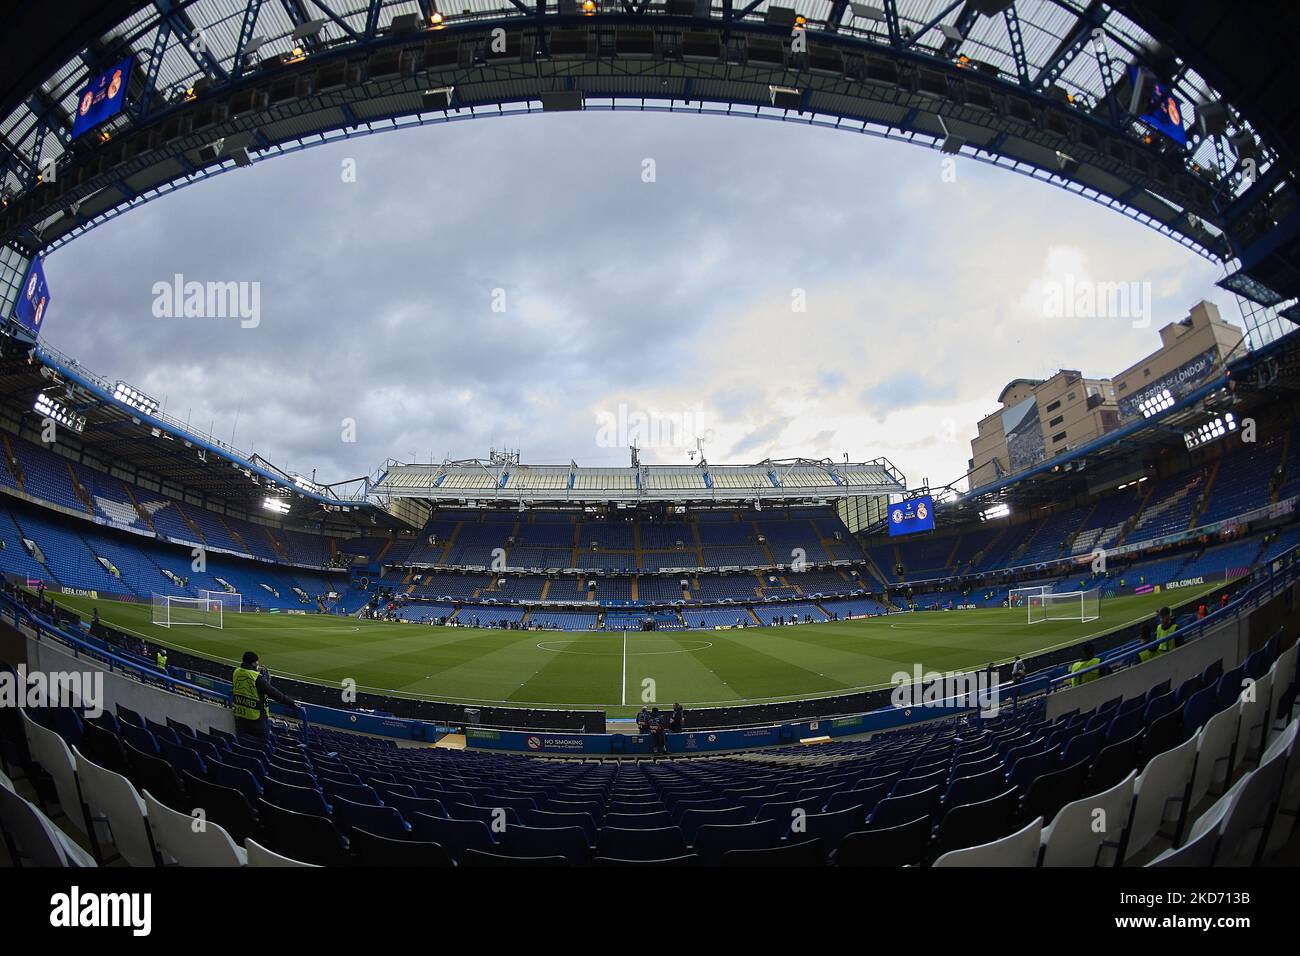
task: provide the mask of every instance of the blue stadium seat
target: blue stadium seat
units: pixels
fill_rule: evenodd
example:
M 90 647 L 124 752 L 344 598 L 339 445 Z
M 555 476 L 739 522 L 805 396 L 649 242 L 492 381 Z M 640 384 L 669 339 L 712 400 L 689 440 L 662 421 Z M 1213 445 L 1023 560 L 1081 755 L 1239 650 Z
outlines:
M 281 808 L 299 813 L 328 817 L 331 809 L 319 791 L 310 787 L 301 787 L 283 783 L 269 776 L 263 783 L 263 799 Z
M 512 826 L 507 829 L 501 842 L 505 850 L 511 855 L 525 857 L 561 857 L 574 865 L 585 865 L 590 861 L 591 848 L 583 829 L 579 827 L 544 828 L 527 826 Z
M 416 839 L 440 844 L 455 861 L 459 862 L 467 850 L 492 851 L 497 847 L 487 824 L 479 820 L 434 817 L 424 814 L 417 814 L 412 822 L 413 834 Z
M 874 828 L 845 835 L 833 861 L 841 867 L 898 867 L 918 864 L 926 855 L 931 833 L 931 817 L 927 815 L 884 828 Z
M 391 839 L 405 839 L 410 831 L 401 813 L 394 807 L 357 803 L 342 797 L 335 797 L 332 802 L 332 817 L 336 825 L 347 836 L 355 829 L 359 828 L 375 835 Z
M 680 857 L 687 854 L 688 850 L 680 830 L 672 826 L 655 829 L 625 829 L 606 825 L 598 834 L 597 847 L 597 856 L 622 860 L 659 860 Z

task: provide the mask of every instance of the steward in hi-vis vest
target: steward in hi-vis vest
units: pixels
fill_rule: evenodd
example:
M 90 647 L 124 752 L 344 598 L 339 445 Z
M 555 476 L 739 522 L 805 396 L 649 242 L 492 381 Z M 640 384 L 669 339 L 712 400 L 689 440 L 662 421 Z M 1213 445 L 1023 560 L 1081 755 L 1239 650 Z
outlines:
M 1070 668 L 1070 673 L 1073 674 L 1079 671 L 1094 667 L 1101 664 L 1101 659 L 1097 656 L 1093 644 L 1087 643 L 1083 651 L 1084 659 L 1073 663 Z M 1076 687 L 1104 676 L 1104 668 L 1099 668 L 1088 673 L 1073 677 L 1070 682 L 1070 686 Z
M 237 735 L 266 738 L 269 713 L 268 697 L 288 707 L 296 710 L 301 709 L 298 703 L 271 685 L 267 677 L 257 668 L 258 656 L 252 651 L 244 653 L 241 665 L 235 668 L 232 677 L 232 699 Z
M 167 666 L 167 655 L 165 650 L 159 647 L 156 653 L 156 664 L 159 669 L 166 672 Z
M 1156 649 L 1158 653 L 1167 653 L 1173 650 L 1175 646 L 1173 635 L 1177 628 L 1177 623 L 1168 607 L 1162 607 L 1159 613 L 1159 621 L 1156 628 L 1156 637 L 1160 641 Z

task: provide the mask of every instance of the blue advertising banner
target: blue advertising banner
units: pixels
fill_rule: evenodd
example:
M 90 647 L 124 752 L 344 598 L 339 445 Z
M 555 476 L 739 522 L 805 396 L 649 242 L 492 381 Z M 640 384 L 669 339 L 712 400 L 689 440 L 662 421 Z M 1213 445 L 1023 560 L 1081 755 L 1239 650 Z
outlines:
M 44 273 L 41 259 L 37 257 L 32 260 L 15 306 L 16 321 L 34 336 L 39 336 L 43 320 L 49 304 L 50 294 Z
M 1145 409 L 1162 410 L 1192 393 L 1197 387 L 1214 373 L 1218 356 L 1217 348 L 1210 348 L 1158 380 L 1147 384 L 1132 394 L 1120 398 L 1118 404 L 1120 421 L 1124 422 L 1142 416 Z M 1167 391 L 1167 397 L 1162 394 Z
M 935 526 L 933 500 L 931 496 L 926 495 L 891 504 L 889 508 L 889 532 L 891 536 L 906 535 L 933 530 Z
M 94 78 L 79 94 L 77 112 L 73 122 L 72 135 L 76 138 L 116 116 L 123 108 L 133 59 L 128 57 Z

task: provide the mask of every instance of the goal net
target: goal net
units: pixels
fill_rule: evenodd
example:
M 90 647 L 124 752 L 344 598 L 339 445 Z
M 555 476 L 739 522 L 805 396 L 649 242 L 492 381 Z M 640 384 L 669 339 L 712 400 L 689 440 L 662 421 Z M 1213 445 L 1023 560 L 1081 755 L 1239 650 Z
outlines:
M 1007 606 L 1013 608 L 1025 607 L 1028 603 L 1029 597 L 1045 594 L 1050 592 L 1051 585 L 1035 585 L 1010 588 L 1009 592 Z
M 153 593 L 152 598 L 152 609 L 151 620 L 153 624 L 164 627 L 191 625 L 206 626 L 223 629 L 223 605 L 221 601 L 209 599 L 205 597 L 191 597 Z
M 242 596 L 239 592 L 204 590 L 199 592 L 201 598 L 220 604 L 224 613 L 242 613 Z
M 1029 595 L 1027 599 L 1027 622 L 1031 624 L 1047 621 L 1069 621 L 1088 622 L 1098 620 L 1100 616 L 1100 589 L 1095 588 L 1090 590 Z

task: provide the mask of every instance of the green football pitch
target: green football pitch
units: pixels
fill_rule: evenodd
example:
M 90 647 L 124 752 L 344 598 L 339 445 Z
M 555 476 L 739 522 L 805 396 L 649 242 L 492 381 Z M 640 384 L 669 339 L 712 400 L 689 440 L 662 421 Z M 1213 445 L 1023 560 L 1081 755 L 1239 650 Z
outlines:
M 87 617 L 96 605 L 105 624 L 155 643 L 230 662 L 252 649 L 274 674 L 339 685 L 349 678 L 361 689 L 469 703 L 601 708 L 618 717 L 638 710 L 646 680 L 653 681 L 654 700 L 691 706 L 755 703 L 823 696 L 891 685 L 895 672 L 967 670 L 1066 645 L 1146 619 L 1169 600 L 1186 601 L 1223 586 L 1103 600 L 1098 621 L 1027 623 L 1025 608 L 931 611 L 832 623 L 740 629 L 615 633 L 478 629 L 364 621 L 319 615 L 225 614 L 223 630 L 199 626 L 155 627 L 150 606 L 59 595 L 55 599 Z

